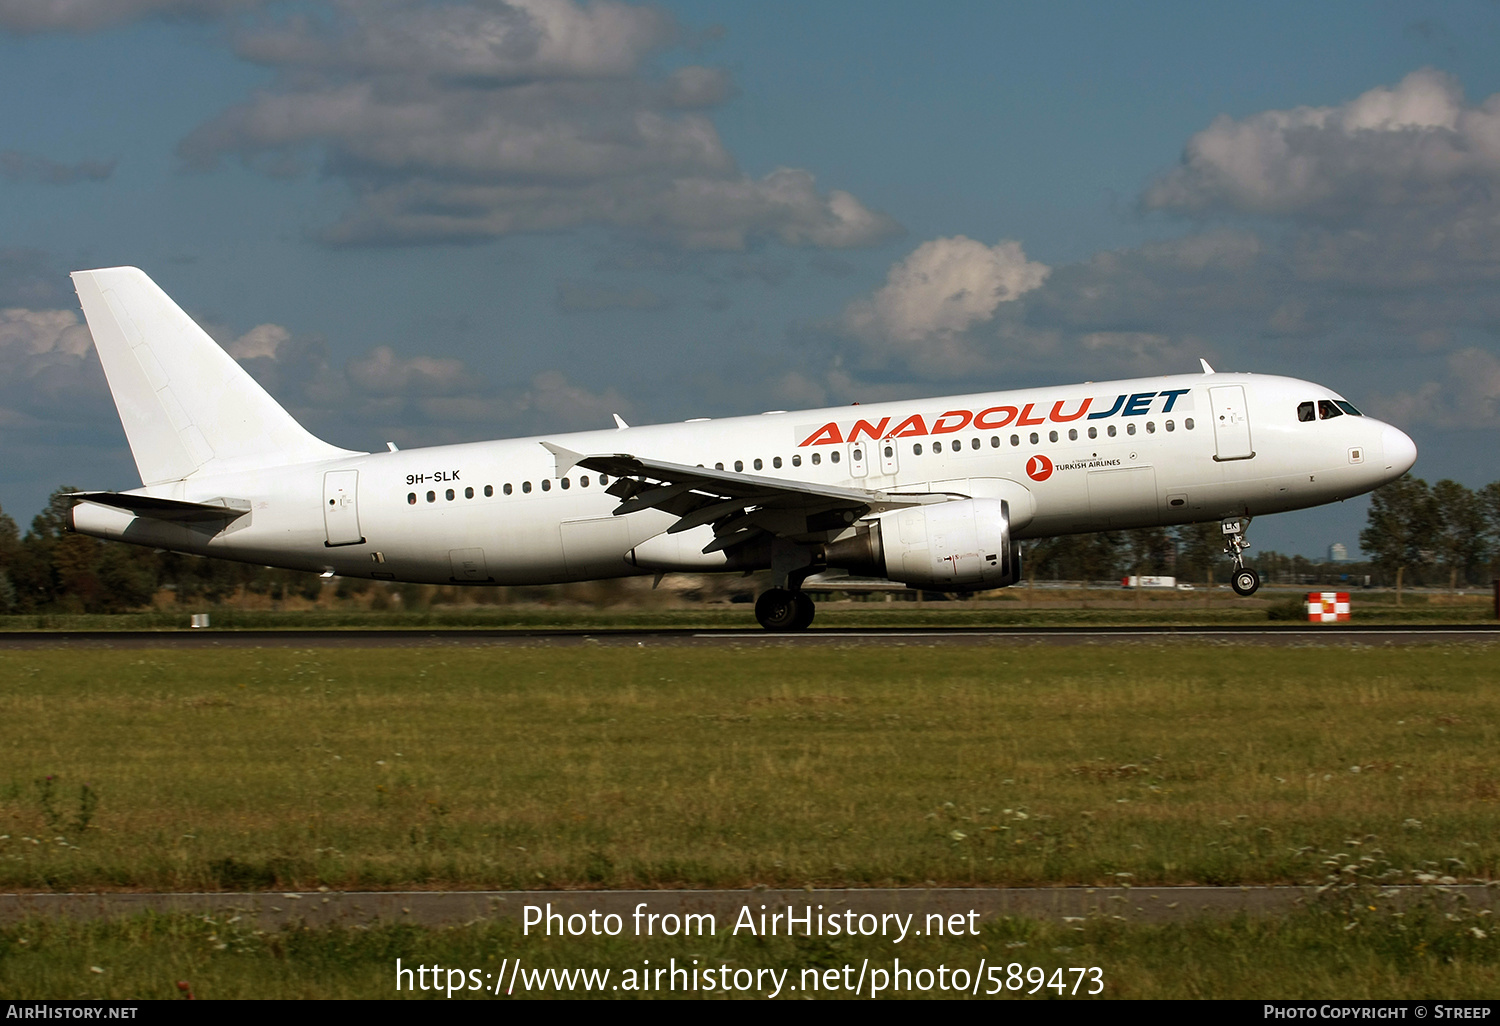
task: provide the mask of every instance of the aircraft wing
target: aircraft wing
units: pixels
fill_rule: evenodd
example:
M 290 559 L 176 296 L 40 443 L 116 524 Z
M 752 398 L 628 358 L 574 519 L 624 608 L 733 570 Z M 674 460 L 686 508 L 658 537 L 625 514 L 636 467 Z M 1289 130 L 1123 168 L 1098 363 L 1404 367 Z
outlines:
M 556 457 L 558 478 L 576 466 L 597 471 L 615 478 L 606 491 L 622 499 L 615 516 L 653 507 L 679 517 L 666 533 L 674 534 L 711 523 L 716 537 L 704 552 L 727 548 L 764 533 L 796 540 L 843 527 L 873 513 L 950 501 L 964 496 L 948 493 L 900 493 L 836 486 L 677 464 L 626 454 L 580 454 L 549 442 L 541 443 Z

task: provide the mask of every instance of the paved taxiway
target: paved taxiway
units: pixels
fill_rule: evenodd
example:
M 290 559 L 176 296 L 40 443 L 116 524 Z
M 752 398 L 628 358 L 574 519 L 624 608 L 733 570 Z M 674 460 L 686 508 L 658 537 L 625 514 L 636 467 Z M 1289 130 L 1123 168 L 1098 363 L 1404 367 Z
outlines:
M 754 629 L 634 629 L 604 630 L 572 629 L 423 629 L 86 631 L 0 631 L 0 649 L 71 648 L 358 648 L 453 646 L 567 647 L 584 645 L 708 647 L 866 645 L 1091 645 L 1129 643 L 1191 643 L 1300 646 L 1327 645 L 1383 646 L 1444 643 L 1500 644 L 1500 624 L 1387 626 L 1360 625 L 1069 627 L 841 628 L 813 629 L 802 633 L 780 634 Z

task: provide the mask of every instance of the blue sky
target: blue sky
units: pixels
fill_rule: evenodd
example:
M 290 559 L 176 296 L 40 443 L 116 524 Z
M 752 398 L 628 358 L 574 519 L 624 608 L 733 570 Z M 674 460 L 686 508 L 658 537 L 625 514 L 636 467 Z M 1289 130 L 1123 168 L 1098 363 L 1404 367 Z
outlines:
M 146 269 L 312 429 L 343 446 L 411 445 L 590 427 L 617 411 L 637 422 L 1195 369 L 1200 354 L 1222 369 L 1279 372 L 1318 380 L 1412 432 L 1421 450 L 1417 473 L 1478 486 L 1500 476 L 1492 451 L 1500 406 L 1500 3 L 1192 4 L 571 3 L 566 0 L 323 3 L 244 0 L 0 0 L 0 439 L 0 506 L 25 523 L 55 486 L 128 487 L 138 482 L 66 279 L 68 269 L 129 263 Z M 1334 540 L 1354 547 L 1364 502 L 1258 521 L 1256 546 L 1316 555 Z

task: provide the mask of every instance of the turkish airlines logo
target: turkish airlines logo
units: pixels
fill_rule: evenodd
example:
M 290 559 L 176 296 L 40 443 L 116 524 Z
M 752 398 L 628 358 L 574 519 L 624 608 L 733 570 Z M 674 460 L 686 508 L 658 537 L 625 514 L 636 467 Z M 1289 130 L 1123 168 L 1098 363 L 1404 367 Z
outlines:
M 1045 481 L 1052 475 L 1054 468 L 1052 461 L 1044 455 L 1034 455 L 1029 460 L 1026 467 L 1026 473 L 1032 480 L 1040 482 Z

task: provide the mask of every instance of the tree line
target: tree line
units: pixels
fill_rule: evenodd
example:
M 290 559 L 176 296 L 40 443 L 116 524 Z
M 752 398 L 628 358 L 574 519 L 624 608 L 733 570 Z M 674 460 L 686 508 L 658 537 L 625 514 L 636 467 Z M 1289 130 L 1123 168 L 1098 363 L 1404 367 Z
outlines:
M 104 542 L 65 530 L 71 487 L 57 490 L 23 536 L 13 519 L 0 510 L 0 613 L 76 612 L 95 613 L 121 612 L 150 606 L 165 589 L 180 603 L 217 604 L 249 591 L 276 600 L 291 596 L 317 600 L 324 586 L 318 575 L 172 553 L 127 544 Z M 1358 538 L 1367 560 L 1335 564 L 1252 550 L 1250 561 L 1270 583 L 1326 584 L 1369 575 L 1378 586 L 1484 586 L 1500 573 L 1500 481 L 1475 491 L 1448 479 L 1433 484 L 1408 476 L 1373 492 L 1367 525 Z M 1195 584 L 1227 582 L 1230 568 L 1218 522 L 1065 536 L 1026 543 L 1023 564 L 1027 579 L 1109 581 L 1132 575 L 1170 575 Z M 370 581 L 341 583 L 342 590 L 365 591 Z

